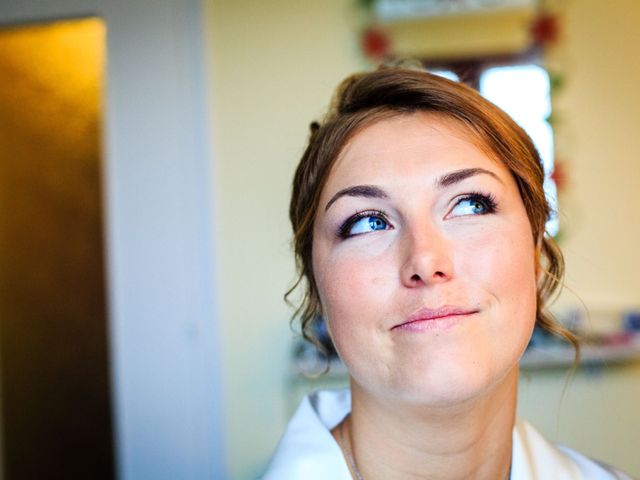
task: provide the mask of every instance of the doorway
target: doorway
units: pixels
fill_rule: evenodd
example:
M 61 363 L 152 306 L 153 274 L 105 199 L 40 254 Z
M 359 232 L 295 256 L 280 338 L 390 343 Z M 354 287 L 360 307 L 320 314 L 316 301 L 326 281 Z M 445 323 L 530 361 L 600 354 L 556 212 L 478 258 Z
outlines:
M 98 17 L 0 28 L 0 369 L 3 473 L 6 479 L 74 478 L 113 479 L 114 467 L 103 234 L 101 131 L 105 59 L 105 25 Z

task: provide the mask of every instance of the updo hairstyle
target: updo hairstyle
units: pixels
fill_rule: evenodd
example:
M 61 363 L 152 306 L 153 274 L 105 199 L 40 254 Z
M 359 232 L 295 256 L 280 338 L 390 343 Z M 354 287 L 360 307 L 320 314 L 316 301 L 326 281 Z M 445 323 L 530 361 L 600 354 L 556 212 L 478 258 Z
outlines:
M 321 123 L 312 122 L 309 141 L 295 173 L 289 214 L 294 234 L 293 240 L 298 278 L 294 285 L 285 295 L 286 301 L 297 287 L 303 286 L 303 297 L 292 318 L 300 320 L 302 336 L 324 351 L 314 333 L 314 322 L 322 321 L 322 311 L 312 264 L 313 228 L 321 194 L 336 160 L 345 146 L 355 134 L 374 123 L 400 115 L 425 112 L 452 119 L 465 128 L 487 154 L 504 165 L 511 173 L 516 183 L 530 222 L 536 254 L 542 273 L 537 289 L 536 324 L 543 329 L 568 341 L 578 350 L 578 341 L 574 334 L 557 322 L 545 308 L 558 291 L 564 274 L 564 262 L 562 254 L 552 237 L 545 234 L 545 225 L 552 212 L 543 188 L 544 172 L 540 157 L 530 137 L 504 112 L 468 86 L 414 68 L 382 67 L 375 71 L 356 74 L 347 78 L 338 86 L 328 112 Z

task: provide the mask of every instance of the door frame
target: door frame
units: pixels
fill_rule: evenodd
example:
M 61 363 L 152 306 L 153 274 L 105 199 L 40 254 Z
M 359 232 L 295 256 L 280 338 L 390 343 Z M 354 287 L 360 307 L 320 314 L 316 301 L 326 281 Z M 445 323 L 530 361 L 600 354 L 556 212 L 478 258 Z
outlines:
M 21 0 L 0 2 L 0 26 L 94 16 L 104 19 L 107 26 L 107 59 L 103 146 L 103 183 L 107 287 L 116 464 L 119 479 L 194 479 L 227 478 L 223 441 L 223 407 L 220 356 L 221 345 L 216 292 L 214 248 L 213 168 L 207 112 L 205 53 L 200 0 L 191 0 Z

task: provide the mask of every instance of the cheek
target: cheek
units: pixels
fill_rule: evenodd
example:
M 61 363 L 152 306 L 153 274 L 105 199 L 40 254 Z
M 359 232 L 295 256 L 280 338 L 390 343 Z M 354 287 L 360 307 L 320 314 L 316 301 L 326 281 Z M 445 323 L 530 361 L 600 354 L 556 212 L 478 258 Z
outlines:
M 532 237 L 526 224 L 512 229 L 502 231 L 500 235 L 488 234 L 476 243 L 483 246 L 472 255 L 466 255 L 466 268 L 469 273 L 468 278 L 475 283 L 482 286 L 497 308 L 494 326 L 495 330 L 507 328 L 514 337 L 528 336 L 535 322 L 536 304 L 536 261 L 534 243 L 522 240 Z M 512 328 L 519 325 L 523 328 Z
M 505 239 L 497 243 L 488 244 L 483 255 L 479 256 L 476 270 L 484 279 L 484 284 L 501 293 L 500 297 L 502 301 L 513 301 L 525 294 L 531 293 L 532 288 L 535 292 L 536 275 L 535 268 L 535 260 L 533 247 L 529 248 L 523 246 L 521 242 Z
M 331 322 L 338 320 L 342 322 L 348 321 L 370 307 L 379 286 L 384 283 L 382 272 L 377 268 L 372 268 L 371 262 L 360 262 L 356 257 L 346 259 L 328 259 L 318 275 L 318 288 L 324 313 Z
M 380 314 L 385 307 L 392 304 L 391 297 L 393 291 L 389 283 L 393 281 L 391 266 L 392 262 L 387 253 L 379 250 L 374 256 L 371 251 L 343 248 L 324 250 L 320 245 L 313 258 L 316 282 L 323 311 L 332 338 L 339 352 L 343 355 L 346 345 L 353 345 L 361 335 L 359 331 L 373 327 L 370 322 L 375 322 L 377 318 L 384 318 Z

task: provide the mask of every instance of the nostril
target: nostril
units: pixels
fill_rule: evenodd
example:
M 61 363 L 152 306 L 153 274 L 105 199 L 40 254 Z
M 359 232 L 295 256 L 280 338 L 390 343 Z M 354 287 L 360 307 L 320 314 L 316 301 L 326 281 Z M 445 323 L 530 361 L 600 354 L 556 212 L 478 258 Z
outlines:
M 421 277 L 417 274 L 413 274 L 415 275 L 412 275 L 411 280 L 416 281 L 421 281 Z
M 436 271 L 434 275 L 438 277 L 443 278 L 445 277 L 445 274 L 443 272 L 439 271 Z

